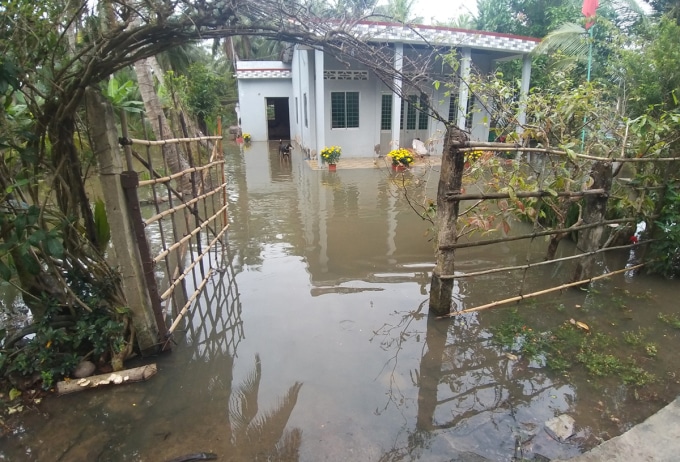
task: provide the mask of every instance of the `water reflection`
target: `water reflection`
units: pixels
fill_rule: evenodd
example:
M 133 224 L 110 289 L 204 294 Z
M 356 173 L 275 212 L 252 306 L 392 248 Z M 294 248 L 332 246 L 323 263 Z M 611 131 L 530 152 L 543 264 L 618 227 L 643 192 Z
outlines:
M 230 149 L 227 155 L 230 215 L 229 244 L 232 254 L 212 258 L 215 274 L 186 324 L 187 343 L 178 345 L 170 355 L 158 358 L 160 373 L 149 382 L 51 400 L 44 410 L 53 417 L 44 424 L 42 415 L 30 414 L 20 437 L 3 443 L 0 455 L 11 460 L 97 460 L 160 461 L 195 451 L 215 452 L 225 460 L 366 461 L 425 460 L 429 461 L 529 459 L 537 454 L 561 459 L 580 452 L 598 436 L 613 436 L 651 412 L 656 404 L 633 399 L 623 387 L 600 380 L 596 386 L 576 372 L 567 377 L 551 375 L 534 362 L 506 355 L 491 343 L 490 327 L 503 320 L 505 309 L 476 313 L 445 321 L 427 317 L 427 291 L 434 257 L 427 226 L 398 196 L 390 174 L 380 169 L 312 171 L 295 151 L 289 165 L 281 164 L 274 143 L 255 143 L 245 150 Z M 676 294 L 651 278 L 627 282 L 623 279 L 599 282 L 590 293 L 571 291 L 519 307 L 551 324 L 558 315 L 569 319 L 569 310 L 578 305 L 579 319 L 591 325 L 616 323 L 649 326 L 660 309 L 668 315 L 677 311 Z M 455 282 L 454 300 L 457 310 L 484 303 L 521 289 L 526 293 L 571 271 L 567 265 L 554 270 L 524 275 L 519 279 L 503 272 Z M 470 271 L 543 259 L 543 248 L 528 241 L 459 251 L 460 271 Z M 578 433 L 565 443 L 556 442 L 543 430 L 544 422 L 563 412 L 576 418 Z M 672 360 L 680 333 L 669 328 L 659 334 L 658 364 Z M 630 312 L 611 306 L 612 292 L 624 282 L 635 304 Z M 95 453 L 95 457 L 70 457 L 76 449 Z M 653 299 L 638 296 L 650 289 L 659 296 Z M 432 196 L 436 185 L 425 182 Z M 417 174 L 408 177 L 416 184 Z
M 186 323 L 187 343 L 176 346 L 173 352 L 156 358 L 160 372 L 148 382 L 74 394 L 46 401 L 39 412 L 27 411 L 23 416 L 23 425 L 17 428 L 14 436 L 3 441 L 0 459 L 14 461 L 62 460 L 137 461 L 164 461 L 189 453 L 207 452 L 219 454 L 220 460 L 245 462 L 263 460 L 297 461 L 302 437 L 302 429 L 289 426 L 288 422 L 296 404 L 303 383 L 281 384 L 275 402 L 262 404 L 261 379 L 267 362 L 258 355 L 238 361 L 238 347 L 245 337 L 241 316 L 242 307 L 234 275 L 227 265 L 215 273 L 198 301 L 196 309 Z M 236 370 L 245 375 L 239 380 L 235 379 Z
M 390 370 L 389 403 L 377 412 L 385 412 L 388 406 L 404 407 L 407 399 L 397 377 L 400 373 L 399 355 L 408 349 L 406 342 L 414 341 L 423 345 L 418 367 L 409 371 L 410 382 L 417 390 L 417 406 L 415 418 L 405 425 L 394 446 L 380 456 L 380 461 L 415 460 L 425 456 L 437 460 L 446 454 L 459 456 L 461 460 L 518 460 L 538 454 L 552 458 L 573 455 L 579 452 L 577 445 L 559 445 L 542 429 L 543 423 L 557 414 L 572 411 L 576 392 L 572 385 L 555 383 L 527 360 L 507 357 L 489 344 L 490 335 L 477 321 L 476 316 L 468 316 L 451 323 L 424 317 L 421 305 L 417 310 L 399 314 L 399 322 L 394 325 L 384 324 L 373 339 L 380 339 L 380 346 L 395 352 L 386 368 Z M 581 439 L 586 435 L 582 432 L 576 439 Z M 425 327 L 424 333 L 417 329 Z
M 239 249 L 235 264 L 238 270 L 244 266 L 254 270 L 262 264 L 262 253 L 265 242 L 286 242 L 288 255 L 304 255 L 312 285 L 319 286 L 350 280 L 370 280 L 374 274 L 390 272 L 410 264 L 419 264 L 432 260 L 433 246 L 424 236 L 428 229 L 425 223 L 412 219 L 413 211 L 402 206 L 397 198 L 399 188 L 391 181 L 391 176 L 376 170 L 311 171 L 302 158 L 294 155 L 290 163 L 279 161 L 275 142 L 267 143 L 255 143 L 243 152 L 233 152 L 229 169 L 232 180 L 230 194 L 234 201 L 230 208 L 232 228 L 230 239 Z

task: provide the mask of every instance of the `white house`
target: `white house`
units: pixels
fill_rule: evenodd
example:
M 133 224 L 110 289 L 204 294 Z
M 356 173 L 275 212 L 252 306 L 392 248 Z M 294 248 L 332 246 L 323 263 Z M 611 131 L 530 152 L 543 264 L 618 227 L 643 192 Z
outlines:
M 273 61 L 237 61 L 236 68 L 239 97 L 239 116 L 242 129 L 251 135 L 253 141 L 280 140 L 294 140 L 312 156 L 326 146 L 342 146 L 343 157 L 371 157 L 378 151 L 383 155 L 395 147 L 410 147 L 415 138 L 425 141 L 434 152 L 440 153 L 444 125 L 418 111 L 419 101 L 405 88 L 395 93 L 365 66 L 348 57 L 348 65 L 321 51 L 298 45 L 293 48 L 291 62 Z M 530 54 L 540 39 L 487 32 L 428 26 L 417 26 L 413 29 L 397 24 L 366 22 L 355 27 L 356 33 L 371 43 L 387 46 L 394 55 L 394 68 L 406 73 L 410 71 L 404 64 L 417 55 L 427 53 L 435 46 L 444 51 L 455 50 L 460 63 L 459 78 L 466 82 L 472 65 L 482 72 L 491 72 L 496 61 L 522 58 L 522 95 L 528 93 L 531 70 Z M 427 103 L 450 121 L 456 120 L 458 126 L 470 129 L 472 139 L 487 140 L 489 133 L 489 115 L 483 104 L 470 97 L 467 85 L 458 85 L 457 89 L 429 87 Z M 394 76 L 391 88 L 402 88 L 401 77 Z M 453 72 L 438 61 L 439 72 L 444 74 Z M 518 115 L 521 124 L 524 117 L 523 111 Z

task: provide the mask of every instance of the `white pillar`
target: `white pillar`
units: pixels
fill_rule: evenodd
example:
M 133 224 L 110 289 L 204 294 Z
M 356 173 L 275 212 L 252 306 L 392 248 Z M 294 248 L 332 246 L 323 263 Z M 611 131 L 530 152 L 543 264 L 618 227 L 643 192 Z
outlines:
M 465 129 L 467 113 L 467 104 L 469 96 L 469 89 L 468 85 L 471 65 L 471 50 L 468 46 L 461 49 L 461 59 L 459 75 L 458 100 L 457 121 L 457 127 L 463 130 Z
M 325 145 L 325 132 L 326 128 L 325 117 L 325 101 L 324 72 L 324 54 L 322 50 L 315 50 L 314 58 L 315 72 L 315 91 L 316 125 L 316 131 L 317 153 L 321 152 Z
M 522 74 L 521 81 L 520 98 L 518 115 L 517 119 L 519 124 L 516 128 L 516 132 L 520 135 L 523 131 L 523 127 L 526 122 L 526 114 L 527 98 L 530 86 L 531 70 L 532 63 L 530 54 L 526 54 L 523 58 Z
M 400 145 L 400 129 L 401 103 L 402 99 L 400 94 L 402 87 L 402 80 L 400 74 L 403 67 L 403 44 L 399 43 L 395 43 L 394 66 L 396 72 L 393 83 L 394 90 L 392 102 L 392 124 L 391 145 L 388 150 L 397 149 Z

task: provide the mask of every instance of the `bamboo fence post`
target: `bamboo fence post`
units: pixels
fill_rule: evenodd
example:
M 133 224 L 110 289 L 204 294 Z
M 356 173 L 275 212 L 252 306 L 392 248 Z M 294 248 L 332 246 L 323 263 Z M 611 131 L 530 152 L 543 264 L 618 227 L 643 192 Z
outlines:
M 190 177 L 192 193 L 192 198 L 199 198 L 198 186 L 198 182 L 201 177 L 197 176 L 195 171 L 193 171 Z M 189 209 L 194 218 L 194 228 L 200 228 L 201 221 L 199 215 L 198 201 L 192 205 Z M 186 151 L 190 168 L 194 169 L 196 167 L 190 143 L 186 143 Z M 187 139 L 189 135 L 184 113 L 180 111 L 179 116 L 181 128 L 184 135 Z M 199 254 L 202 254 L 202 245 L 201 238 L 199 233 L 196 240 L 196 247 Z M 199 266 L 202 278 L 205 278 L 205 270 L 202 258 L 199 262 Z M 194 287 L 198 284 L 197 283 L 195 276 L 193 277 Z M 200 153 L 196 154 L 200 157 Z
M 606 278 L 611 276 L 638 269 L 644 266 L 647 263 L 642 263 L 637 265 L 614 271 L 586 279 L 573 282 L 523 295 L 519 295 L 512 297 L 471 308 L 439 316 L 440 319 L 457 316 L 468 313 L 480 311 L 514 302 L 518 302 L 530 298 L 538 297 L 539 296 L 573 287 L 575 287 L 590 283 L 594 281 Z
M 439 275 L 454 274 L 455 250 L 452 246 L 457 243 L 457 223 L 460 201 L 459 199 L 447 200 L 448 194 L 461 194 L 464 165 L 464 153 L 459 150 L 455 143 L 467 142 L 467 134 L 454 126 L 447 126 L 437 197 L 437 241 L 436 264 L 432 274 L 429 304 L 429 310 L 437 316 L 451 312 L 453 285 L 454 281 L 450 279 L 442 279 Z
M 458 279 L 481 276 L 502 272 L 533 269 L 537 267 L 583 258 L 605 252 L 618 250 L 631 249 L 646 245 L 649 241 L 645 240 L 632 244 L 598 249 L 591 252 L 578 254 L 559 258 L 520 265 L 494 268 L 468 273 L 464 273 L 449 275 L 441 275 L 440 279 Z
M 226 181 L 225 169 L 226 165 L 224 157 L 224 154 L 222 142 L 222 121 L 221 117 L 218 117 L 217 124 L 217 128 L 219 139 L 217 142 L 217 153 L 219 159 L 223 162 L 220 169 L 220 178 L 222 186 L 223 193 L 222 195 L 223 205 L 227 205 L 227 192 L 225 187 Z M 223 227 L 226 227 L 228 224 L 228 217 L 226 208 L 223 215 Z
M 566 228 L 553 229 L 514 236 L 510 236 L 506 237 L 458 243 L 442 248 L 441 250 L 457 249 L 482 246 L 492 244 L 508 242 L 526 239 L 534 239 L 537 237 L 548 236 L 565 232 L 569 233 L 586 229 L 613 224 L 617 224 L 635 222 L 636 218 L 623 218 L 621 219 L 607 220 L 595 223 L 584 225 L 573 226 Z
M 604 219 L 606 212 L 608 198 L 612 183 L 612 166 L 611 162 L 596 162 L 591 169 L 591 175 L 594 181 L 592 187 L 595 189 L 605 189 L 607 194 L 596 196 L 588 196 L 584 198 L 584 204 L 583 219 L 585 224 L 601 223 Z M 600 248 L 601 243 L 604 230 L 604 226 L 599 226 L 585 229 L 579 232 L 578 236 L 577 249 L 584 253 L 588 253 Z M 572 281 L 576 281 L 590 278 L 595 260 L 595 256 L 589 255 L 578 262 L 573 276 Z

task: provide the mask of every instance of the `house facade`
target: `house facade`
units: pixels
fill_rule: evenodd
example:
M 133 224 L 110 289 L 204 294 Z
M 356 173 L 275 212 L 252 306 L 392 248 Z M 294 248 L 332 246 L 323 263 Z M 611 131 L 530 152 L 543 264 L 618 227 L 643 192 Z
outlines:
M 396 147 L 411 147 L 414 139 L 421 139 L 434 155 L 441 153 L 445 124 L 418 110 L 426 106 L 431 107 L 443 118 L 469 130 L 473 140 L 488 140 L 490 115 L 484 103 L 471 95 L 467 85 L 456 82 L 467 82 L 472 66 L 483 73 L 492 72 L 497 61 L 516 59 L 522 60 L 522 97 L 528 93 L 531 73 L 531 52 L 540 40 L 533 38 L 486 32 L 427 26 L 418 26 L 412 29 L 396 24 L 366 22 L 356 26 L 356 33 L 383 50 L 387 47 L 394 60 L 395 73 L 388 85 L 367 67 L 349 57 L 341 62 L 324 51 L 298 45 L 293 48 L 291 62 L 273 61 L 236 61 L 239 101 L 237 110 L 242 130 L 250 134 L 253 141 L 280 140 L 295 140 L 312 158 L 326 146 L 341 146 L 345 157 L 369 157 L 379 154 L 384 155 Z M 440 60 L 431 60 L 427 73 L 441 76 L 441 81 L 453 83 L 436 88 L 432 85 L 428 86 L 424 100 L 420 90 L 406 88 L 400 76 L 418 70 L 408 67 L 421 56 L 429 55 L 435 45 L 439 53 L 455 53 L 460 64 L 456 72 Z M 522 125 L 525 115 L 522 109 L 517 118 Z

